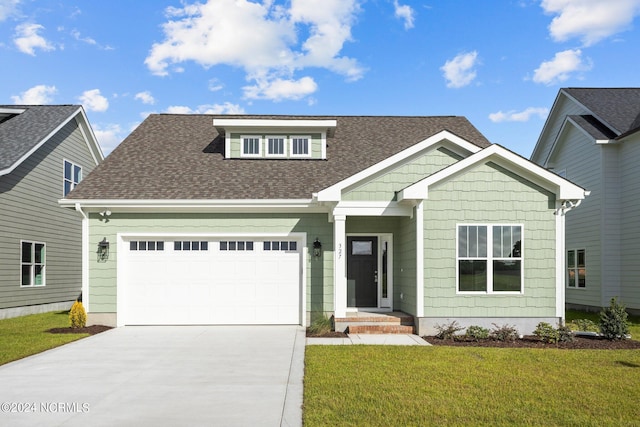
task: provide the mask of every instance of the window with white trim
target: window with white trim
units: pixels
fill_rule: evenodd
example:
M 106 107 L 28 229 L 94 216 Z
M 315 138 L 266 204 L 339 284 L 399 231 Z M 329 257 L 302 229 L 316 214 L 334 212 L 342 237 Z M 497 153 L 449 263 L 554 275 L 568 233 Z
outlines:
M 458 225 L 457 236 L 457 258 L 458 292 L 467 292 L 497 293 L 504 292 L 522 292 L 523 271 L 522 266 L 522 225 Z
M 220 241 L 220 251 L 254 251 L 254 241 Z
M 174 251 L 208 251 L 209 249 L 208 241 L 174 241 Z
M 567 267 L 568 271 L 567 282 L 567 287 L 572 288 L 586 288 L 586 253 L 585 249 L 574 249 L 567 252 Z
M 244 157 L 261 157 L 262 153 L 262 144 L 260 136 L 241 136 L 242 144 L 241 155 Z
M 45 272 L 46 268 L 45 243 L 25 241 L 21 241 L 21 287 L 45 286 Z
M 71 191 L 75 188 L 82 178 L 82 167 L 69 161 L 64 160 L 63 173 L 63 196 L 65 196 Z
M 267 156 L 272 157 L 286 157 L 285 144 L 286 138 L 283 136 L 267 136 L 266 139 L 267 152 Z
M 291 157 L 310 157 L 311 155 L 310 146 L 311 136 L 292 136 L 291 139 L 291 150 L 290 148 Z
M 264 241 L 263 244 L 263 251 L 297 251 L 297 241 Z

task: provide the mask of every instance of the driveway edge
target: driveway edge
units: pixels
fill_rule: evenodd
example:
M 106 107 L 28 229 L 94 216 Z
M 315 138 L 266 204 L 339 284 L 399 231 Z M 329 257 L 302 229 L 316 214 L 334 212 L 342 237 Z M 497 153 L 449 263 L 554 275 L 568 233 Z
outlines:
M 290 369 L 287 386 L 281 422 L 281 427 L 302 427 L 302 422 L 303 389 L 304 367 L 304 359 L 306 339 L 306 333 L 305 328 L 299 327 L 296 331 Z

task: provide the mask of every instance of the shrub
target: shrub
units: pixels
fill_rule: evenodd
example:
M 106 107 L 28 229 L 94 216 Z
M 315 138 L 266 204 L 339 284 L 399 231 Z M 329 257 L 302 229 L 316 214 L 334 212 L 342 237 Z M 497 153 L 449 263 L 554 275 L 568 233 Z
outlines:
M 435 328 L 437 331 L 436 338 L 443 339 L 452 339 L 455 337 L 456 333 L 464 329 L 455 320 L 447 324 L 441 325 L 436 323 Z
M 511 326 L 507 324 L 500 326 L 494 323 L 493 324 L 494 328 L 491 330 L 490 335 L 492 338 L 498 341 L 513 341 L 515 340 L 520 336 L 515 326 Z
M 84 328 L 86 325 L 86 312 L 81 302 L 76 300 L 72 306 L 69 312 L 69 317 L 71 328 Z
M 624 305 L 618 304 L 615 298 L 612 298 L 609 307 L 603 309 L 600 313 L 600 327 L 601 333 L 607 340 L 625 339 L 629 332 L 629 325 L 627 320 L 628 316 Z
M 330 318 L 323 314 L 320 316 L 316 316 L 310 325 L 308 329 L 311 334 L 316 335 L 323 335 L 328 333 L 333 330 L 333 326 L 332 322 Z
M 576 319 L 571 322 L 574 331 L 595 332 L 600 332 L 600 327 L 596 323 L 589 319 Z
M 468 327 L 465 333 L 466 337 L 471 339 L 478 340 L 488 339 L 490 335 L 489 329 L 479 326 L 473 325 Z
M 574 338 L 572 331 L 567 325 L 559 325 L 557 329 L 558 333 L 559 341 L 562 342 L 572 342 Z
M 560 339 L 558 330 L 548 323 L 544 322 L 540 322 L 535 329 L 534 334 L 538 337 L 544 342 L 553 343 L 557 343 Z

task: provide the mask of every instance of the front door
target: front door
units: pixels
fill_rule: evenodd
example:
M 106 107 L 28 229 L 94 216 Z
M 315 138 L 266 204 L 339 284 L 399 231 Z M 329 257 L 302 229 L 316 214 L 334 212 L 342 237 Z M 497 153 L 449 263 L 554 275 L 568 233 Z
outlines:
M 378 237 L 372 236 L 347 236 L 347 307 L 361 307 L 378 308 L 378 282 L 379 278 L 378 265 Z

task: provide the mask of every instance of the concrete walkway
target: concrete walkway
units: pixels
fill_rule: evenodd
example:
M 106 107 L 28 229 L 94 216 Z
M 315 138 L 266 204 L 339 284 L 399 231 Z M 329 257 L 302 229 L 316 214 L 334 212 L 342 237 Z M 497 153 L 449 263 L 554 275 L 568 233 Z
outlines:
M 165 327 L 150 326 L 118 328 L 39 354 L 0 367 L 0 425 L 5 426 L 242 426 L 300 426 L 302 422 L 302 406 L 305 333 L 304 328 L 293 326 L 183 326 Z
M 431 345 L 417 335 L 409 334 L 348 334 L 347 338 L 306 338 L 306 344 L 309 345 L 387 345 L 419 345 L 426 346 Z

